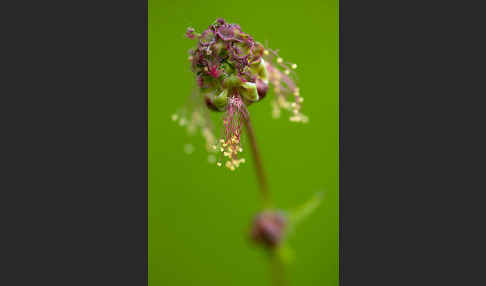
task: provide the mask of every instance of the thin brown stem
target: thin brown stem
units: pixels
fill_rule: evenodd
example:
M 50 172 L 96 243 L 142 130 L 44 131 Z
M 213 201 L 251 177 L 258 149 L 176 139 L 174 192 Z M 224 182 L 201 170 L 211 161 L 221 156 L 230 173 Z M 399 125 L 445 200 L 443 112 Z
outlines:
M 265 172 L 263 168 L 262 160 L 260 154 L 256 140 L 255 135 L 250 119 L 248 112 L 245 107 L 245 115 L 243 121 L 245 125 L 247 134 L 249 139 L 249 143 L 252 151 L 253 159 L 257 177 L 260 189 L 262 195 L 264 208 L 271 208 L 272 205 Z M 287 284 L 285 273 L 284 264 L 280 256 L 277 252 L 277 249 L 272 249 L 270 255 L 270 263 L 272 279 L 274 286 L 286 286 Z
M 286 286 L 287 284 L 285 273 L 284 264 L 280 257 L 277 253 L 273 252 L 271 255 L 272 281 L 274 286 Z
M 271 205 L 270 195 L 267 182 L 266 177 L 265 171 L 264 171 L 261 158 L 255 136 L 254 132 L 249 116 L 247 116 L 243 121 L 245 125 L 247 133 L 249 139 L 249 143 L 251 148 L 257 177 L 260 189 L 263 199 L 265 207 L 270 207 Z

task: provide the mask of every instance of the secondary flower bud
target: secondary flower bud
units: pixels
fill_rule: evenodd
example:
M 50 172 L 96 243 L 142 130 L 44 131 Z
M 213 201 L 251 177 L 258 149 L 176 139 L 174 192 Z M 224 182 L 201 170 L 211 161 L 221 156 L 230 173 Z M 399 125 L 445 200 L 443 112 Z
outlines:
M 251 237 L 255 243 L 260 244 L 266 247 L 271 248 L 277 247 L 284 237 L 287 224 L 287 220 L 285 216 L 281 213 L 273 211 L 266 211 L 257 215 L 253 222 L 251 233 Z

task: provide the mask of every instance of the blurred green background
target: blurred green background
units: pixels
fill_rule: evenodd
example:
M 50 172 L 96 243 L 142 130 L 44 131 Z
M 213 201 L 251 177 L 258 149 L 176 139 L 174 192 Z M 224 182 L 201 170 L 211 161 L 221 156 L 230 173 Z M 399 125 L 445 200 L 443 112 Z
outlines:
M 298 83 L 304 100 L 302 112 L 311 119 L 308 124 L 291 123 L 284 111 L 280 119 L 273 119 L 271 115 L 270 94 L 261 102 L 250 107 L 250 112 L 274 199 L 281 209 L 291 209 L 307 201 L 315 192 L 323 191 L 324 195 L 321 205 L 297 230 L 290 243 L 296 255 L 293 263 L 287 268 L 290 285 L 338 285 L 339 242 L 338 175 L 338 1 L 171 1 L 149 0 L 149 86 L 149 119 L 148 123 L 149 141 L 149 286 L 168 285 L 270 285 L 269 265 L 264 254 L 248 242 L 247 235 L 250 223 L 261 204 L 249 151 L 246 144 L 244 156 L 249 161 L 235 172 L 209 164 L 202 136 L 190 137 L 184 128 L 171 121 L 171 115 L 186 103 L 194 84 L 188 61 L 188 50 L 197 43 L 184 37 L 185 29 L 192 25 L 199 33 L 220 16 L 229 22 L 241 24 L 242 30 L 273 49 L 278 49 L 284 59 L 298 64 Z M 189 155 L 183 151 L 186 143 L 194 145 L 194 152 Z

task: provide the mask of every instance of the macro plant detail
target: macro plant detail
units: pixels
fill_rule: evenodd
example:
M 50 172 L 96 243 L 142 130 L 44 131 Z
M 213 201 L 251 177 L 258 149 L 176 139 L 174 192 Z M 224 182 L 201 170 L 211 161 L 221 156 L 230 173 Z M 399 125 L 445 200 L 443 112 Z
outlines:
M 242 31 L 239 25 L 227 23 L 223 19 L 219 19 L 200 34 L 192 28 L 188 28 L 186 36 L 191 39 L 197 40 L 197 46 L 190 51 L 189 59 L 198 89 L 193 99 L 193 105 L 199 105 L 202 101 L 209 110 L 225 113 L 223 120 L 225 134 L 220 140 L 214 141 L 214 128 L 210 126 L 207 120 L 201 120 L 203 110 L 195 107 L 191 114 L 174 114 L 173 119 L 178 120 L 181 125 L 188 124 L 189 132 L 194 133 L 195 126 L 201 127 L 210 152 L 219 151 L 226 160 L 224 166 L 231 170 L 235 170 L 244 160 L 237 158 L 242 151 L 240 143 L 242 128 L 242 121 L 247 121 L 249 116 L 248 106 L 259 102 L 265 98 L 271 85 L 273 89 L 272 113 L 274 118 L 280 117 L 282 109 L 291 112 L 290 122 L 307 122 L 309 118 L 300 112 L 303 100 L 300 95 L 300 91 L 294 79 L 295 75 L 296 64 L 286 62 L 274 51 L 267 48 Z M 218 160 L 217 165 L 222 166 L 222 162 Z
M 296 74 L 297 64 L 284 61 L 278 54 L 278 52 L 265 47 L 248 34 L 243 32 L 239 25 L 228 23 L 223 19 L 218 19 L 201 33 L 197 33 L 194 28 L 188 28 L 186 34 L 187 38 L 198 41 L 196 47 L 189 51 L 189 60 L 191 69 L 194 75 L 196 88 L 186 108 L 180 110 L 172 116 L 172 120 L 177 121 L 182 126 L 186 126 L 189 133 L 194 134 L 198 129 L 205 140 L 210 162 L 233 171 L 245 162 L 245 158 L 241 158 L 243 130 L 245 130 L 252 155 L 263 203 L 262 211 L 255 216 L 251 226 L 250 237 L 253 242 L 263 248 L 270 256 L 272 261 L 274 285 L 285 285 L 283 265 L 291 260 L 292 252 L 287 243 L 288 236 L 294 232 L 295 226 L 311 213 L 320 203 L 322 195 L 318 194 L 302 206 L 292 211 L 284 211 L 275 208 L 270 195 L 268 184 L 252 123 L 250 119 L 249 107 L 262 101 L 272 93 L 272 117 L 279 118 L 283 109 L 290 113 L 289 121 L 307 123 L 309 119 L 300 111 L 304 100 L 296 83 Z M 217 139 L 209 112 L 222 112 L 222 138 Z M 213 154 L 219 154 L 219 159 Z

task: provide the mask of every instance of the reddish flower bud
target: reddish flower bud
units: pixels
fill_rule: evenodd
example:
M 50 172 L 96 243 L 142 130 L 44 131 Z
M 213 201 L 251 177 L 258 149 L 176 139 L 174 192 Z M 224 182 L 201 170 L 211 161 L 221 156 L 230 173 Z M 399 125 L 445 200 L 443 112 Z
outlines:
M 281 213 L 272 211 L 267 211 L 262 213 L 261 213 L 254 219 L 252 228 L 251 233 L 251 237 L 253 240 L 255 242 L 269 248 L 273 248 L 277 246 L 282 240 L 284 236 L 287 223 L 285 216 Z
M 259 100 L 261 100 L 266 96 L 268 89 L 268 83 L 260 79 L 257 79 L 256 81 L 257 89 L 259 97 Z

